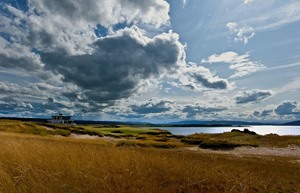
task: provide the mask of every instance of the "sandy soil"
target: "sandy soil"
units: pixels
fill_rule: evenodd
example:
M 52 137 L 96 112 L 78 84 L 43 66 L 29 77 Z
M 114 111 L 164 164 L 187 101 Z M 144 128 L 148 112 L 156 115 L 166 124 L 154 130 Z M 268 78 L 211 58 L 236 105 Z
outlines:
M 197 151 L 207 153 L 214 153 L 229 154 L 239 156 L 255 155 L 262 156 L 274 156 L 289 157 L 293 157 L 297 159 L 296 161 L 300 163 L 300 147 L 298 146 L 290 146 L 285 148 L 257 147 L 239 147 L 232 150 L 225 150 L 227 151 L 221 150 L 212 150 L 199 148 L 198 146 L 195 146 L 191 147 L 183 148 L 185 149 L 193 151 Z M 116 138 L 103 136 L 105 137 L 103 137 L 86 135 L 72 134 L 70 136 L 71 138 L 80 139 L 98 139 L 112 142 L 115 141 L 122 140 Z
M 238 156 L 252 155 L 267 156 L 276 156 L 291 157 L 300 158 L 300 147 L 298 146 L 291 146 L 284 148 L 279 148 L 259 147 L 239 147 L 232 150 L 222 151 L 224 150 L 212 150 L 199 148 L 198 146 L 193 146 L 195 147 L 188 147 L 187 149 L 189 150 L 203 152 L 209 153 L 213 153 L 232 154 Z M 300 163 L 300 160 L 298 160 L 299 161 Z
M 77 134 L 73 134 L 73 133 L 68 137 L 78 139 L 102 139 L 98 136 L 87 135 Z
M 46 126 L 42 126 L 44 129 L 49 130 L 54 130 L 54 129 Z
M 103 136 L 104 137 L 94 136 L 89 135 L 77 134 L 73 134 L 73 133 L 68 137 L 78 139 L 91 139 L 102 140 L 112 142 L 116 141 L 123 140 L 122 138 L 118 138 Z
M 276 148 L 260 147 L 256 148 L 252 147 L 239 147 L 232 151 L 237 154 L 242 154 L 261 155 L 273 155 L 278 156 L 295 157 L 300 158 L 300 147 L 296 146 L 290 146 L 286 148 Z

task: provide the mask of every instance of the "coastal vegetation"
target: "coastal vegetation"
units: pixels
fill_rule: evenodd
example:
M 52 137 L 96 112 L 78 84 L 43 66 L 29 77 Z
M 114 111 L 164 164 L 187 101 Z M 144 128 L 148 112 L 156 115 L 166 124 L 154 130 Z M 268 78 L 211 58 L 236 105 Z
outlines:
M 293 145 L 300 146 L 300 136 L 280 136 L 276 134 L 258 135 L 258 134 L 239 132 L 241 131 L 234 131 L 217 134 L 194 134 L 186 136 L 180 140 L 187 144 L 198 145 L 202 144 L 202 147 L 206 147 L 205 145 L 206 143 L 209 148 L 209 144 L 217 146 L 222 147 L 222 143 L 225 148 L 230 146 L 234 148 L 235 147 L 245 146 L 256 147 L 287 147 Z
M 155 147 L 161 147 L 172 148 L 197 145 L 203 148 L 216 149 L 224 149 L 224 150 L 242 146 L 257 147 L 287 147 L 291 145 L 295 145 L 300 146 L 300 136 L 280 136 L 276 134 L 260 135 L 246 129 L 243 132 L 235 129 L 230 132 L 226 132 L 217 134 L 210 134 L 198 133 L 186 136 L 174 135 L 168 131 L 154 128 L 128 125 L 66 125 L 52 124 L 40 122 L 27 122 L 12 120 L 0 120 L 0 131 L 7 132 L 16 133 L 31 134 L 43 136 L 60 136 L 67 137 L 72 135 L 83 135 L 99 137 L 99 138 L 106 137 L 122 140 L 118 142 L 118 146 Z
M 47 192 L 137 192 L 237 192 L 297 192 L 300 188 L 300 167 L 299 158 L 291 157 L 265 156 L 240 156 L 229 154 L 221 154 L 216 151 L 209 152 L 189 151 L 188 147 L 211 145 L 216 148 L 216 144 L 226 145 L 249 146 L 280 147 L 291 145 L 299 146 L 299 136 L 283 136 L 271 135 L 263 136 L 235 131 L 221 134 L 196 134 L 188 136 L 175 136 L 167 131 L 154 129 L 140 128 L 130 126 L 102 125 L 80 125 L 76 126 L 56 125 L 41 123 L 1 120 L 0 126 L 0 193 Z M 92 136 L 93 138 L 81 138 L 77 136 Z

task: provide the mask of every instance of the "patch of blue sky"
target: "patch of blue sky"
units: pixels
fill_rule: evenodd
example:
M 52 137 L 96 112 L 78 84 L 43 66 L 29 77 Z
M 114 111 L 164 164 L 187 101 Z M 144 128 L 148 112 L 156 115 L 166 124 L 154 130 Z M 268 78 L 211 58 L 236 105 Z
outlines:
M 94 29 L 94 32 L 97 37 L 104 37 L 108 35 L 109 31 L 109 29 L 99 24 L 98 23 Z M 130 23 L 131 24 L 125 23 L 120 23 L 113 25 L 111 29 L 115 31 L 117 31 L 123 29 L 127 27 L 130 27 L 134 24 Z
M 108 33 L 108 29 L 103 26 L 99 24 L 97 24 L 95 29 L 94 30 L 95 35 L 98 37 L 103 37 L 107 35 Z
M 0 14 L 3 16 L 7 17 L 11 17 L 11 14 L 8 10 L 3 2 L 0 2 Z
M 16 75 L 8 72 L 5 72 L 0 69 L 0 82 L 6 82 L 13 83 L 21 85 L 27 86 L 28 83 L 35 83 L 40 81 L 37 78 L 28 76 L 21 76 L 20 74 Z
M 127 27 L 129 27 L 133 25 L 132 23 L 128 23 L 130 24 L 123 22 L 125 23 L 119 23 L 113 26 L 112 29 L 115 31 L 119 31 L 117 30 L 123 29 Z
M 25 12 L 29 10 L 28 4 L 27 0 L 1 0 L 0 5 L 8 4 L 16 8 Z M 0 9 L 1 11 L 3 8 L 3 6 L 1 6 Z
M 187 43 L 187 60 L 198 63 L 201 59 L 215 53 L 220 53 L 224 51 L 227 47 L 228 42 L 225 35 L 230 35 L 226 28 L 225 22 L 223 26 L 215 24 L 216 20 L 223 11 L 218 9 L 214 6 L 217 2 L 205 1 L 188 1 L 187 5 L 183 9 L 181 2 L 172 2 L 172 8 L 170 12 L 171 20 L 171 24 L 174 31 L 180 34 L 180 40 Z M 210 36 L 215 36 L 211 39 Z M 223 34 L 221 36 L 218 34 Z M 221 33 L 227 32 L 224 34 Z
M 42 53 L 42 51 L 40 49 L 36 48 L 32 48 L 31 51 L 32 52 L 38 55 L 41 55 Z
M 27 3 L 25 0 L 26 7 L 23 3 L 19 3 L 23 5 L 16 6 L 19 5 L 14 1 L 4 0 L 4 2 L 0 2 L 0 15 L 7 18 L 12 19 L 18 18 L 12 13 L 11 13 L 7 7 L 7 5 L 10 5 L 16 8 L 17 9 L 25 12 L 29 10 L 28 9 Z M 25 29 L 26 27 L 26 23 L 25 21 L 21 19 L 19 22 L 18 27 L 21 28 Z M 10 40 L 10 38 L 7 38 L 8 36 L 2 33 L 0 36 L 1 36 L 7 40 L 11 41 Z M 16 3 L 9 4 L 5 4 L 5 1 L 11 2 L 15 2 Z M 1 27 L 1 20 L 0 22 L 0 29 Z
M 4 32 L 0 32 L 0 37 L 1 37 L 7 41 L 11 43 L 13 42 L 10 34 Z
M 265 31 L 257 33 L 255 37 L 251 40 L 247 48 L 250 50 L 256 50 L 251 53 L 251 57 L 255 60 L 259 60 L 263 62 L 267 67 L 271 67 L 275 66 L 282 65 L 289 63 L 294 62 L 300 58 L 294 56 L 298 56 L 299 50 L 295 49 L 295 48 L 299 47 L 300 39 L 298 34 L 299 32 L 300 22 L 291 24 L 273 31 Z

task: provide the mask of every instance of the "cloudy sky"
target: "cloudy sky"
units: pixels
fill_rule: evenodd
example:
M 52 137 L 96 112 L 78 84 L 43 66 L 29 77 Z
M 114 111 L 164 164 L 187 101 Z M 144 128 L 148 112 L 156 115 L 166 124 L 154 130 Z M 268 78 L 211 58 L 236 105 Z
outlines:
M 296 0 L 270 0 L 266 1 L 256 0 L 179 0 L 173 1 L 153 0 L 1 0 L 0 5 L 0 116 L 37 117 L 48 117 L 54 114 L 61 113 L 72 115 L 77 119 L 164 122 L 182 120 L 236 120 L 259 121 L 283 121 L 300 119 L 300 2 Z

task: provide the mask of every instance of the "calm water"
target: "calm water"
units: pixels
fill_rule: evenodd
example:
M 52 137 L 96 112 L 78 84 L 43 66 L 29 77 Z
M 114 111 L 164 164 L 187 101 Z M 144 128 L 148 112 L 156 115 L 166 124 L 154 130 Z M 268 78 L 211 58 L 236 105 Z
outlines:
M 300 126 L 272 126 L 266 125 L 268 126 L 255 126 L 235 127 L 160 127 L 160 129 L 164 129 L 169 131 L 174 134 L 183 135 L 187 135 L 197 133 L 221 133 L 230 131 L 233 129 L 245 130 L 243 129 L 246 128 L 257 133 L 257 134 L 264 135 L 272 133 L 275 133 L 279 135 L 300 135 Z

